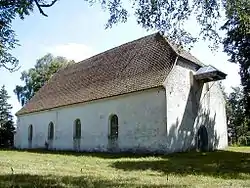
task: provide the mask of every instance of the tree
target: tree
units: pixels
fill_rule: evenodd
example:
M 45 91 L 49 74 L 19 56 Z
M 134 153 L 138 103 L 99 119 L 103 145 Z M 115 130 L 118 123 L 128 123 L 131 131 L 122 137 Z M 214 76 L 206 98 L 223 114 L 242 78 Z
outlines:
M 249 12 L 240 10 L 245 6 L 249 6 L 249 0 L 173 0 L 133 0 L 129 1 L 123 0 L 101 0 L 102 1 L 85 0 L 92 5 L 97 3 L 101 3 L 103 9 L 108 11 L 110 16 L 105 27 L 110 28 L 114 25 L 126 22 L 129 16 L 133 14 L 136 18 L 139 25 L 146 29 L 152 29 L 160 31 L 164 33 L 173 41 L 181 45 L 185 44 L 186 45 L 196 41 L 199 39 L 207 39 L 212 41 L 216 48 L 221 41 L 221 38 L 218 32 L 220 25 L 221 18 L 224 13 L 229 14 L 229 7 L 234 7 L 243 15 L 242 19 L 249 23 Z M 185 28 L 186 21 L 194 18 L 199 25 L 195 30 L 200 32 L 195 36 L 194 33 L 189 33 Z
M 186 45 L 196 41 L 200 38 L 211 40 L 217 46 L 221 40 L 221 39 L 218 33 L 218 25 L 222 12 L 226 13 L 226 15 L 230 15 L 232 11 L 230 7 L 236 8 L 241 15 L 241 19 L 249 23 L 249 13 L 246 11 L 242 11 L 243 6 L 249 6 L 249 0 L 176 0 L 133 0 L 129 1 L 121 0 L 102 0 L 98 1 L 92 0 L 86 0 L 90 5 L 101 4 L 102 8 L 109 13 L 110 17 L 107 21 L 106 28 L 111 28 L 113 25 L 126 22 L 130 14 L 134 14 L 139 25 L 146 29 L 153 29 L 164 32 L 171 40 L 181 45 L 186 44 Z M 7 67 L 9 63 L 14 66 L 12 68 L 17 66 L 17 60 L 9 54 L 9 50 L 13 49 L 17 43 L 14 32 L 11 28 L 12 20 L 18 16 L 22 19 L 33 11 L 36 7 L 43 16 L 47 16 L 43 9 L 54 5 L 60 0 L 0 0 L 0 5 L 1 11 L 0 16 L 1 34 L 1 43 L 2 45 L 0 57 L 1 57 L 0 66 Z M 196 30 L 199 30 L 199 34 L 195 36 L 187 31 L 185 28 L 185 22 L 191 18 L 195 18 L 200 27 L 197 27 Z M 125 1 L 128 7 L 124 7 Z
M 228 19 L 222 28 L 222 29 L 227 30 L 227 35 L 223 42 L 225 51 L 230 57 L 230 61 L 234 63 L 238 63 L 240 65 L 240 69 L 241 83 L 243 87 L 244 101 L 245 113 L 250 117 L 250 1 L 232 1 L 232 4 L 227 6 L 227 17 Z
M 128 10 L 123 7 L 124 2 L 129 3 L 130 7 L 133 7 L 134 13 L 136 15 L 138 23 L 143 27 L 147 29 L 155 29 L 166 32 L 170 38 L 178 40 L 181 42 L 188 43 L 192 42 L 196 39 L 191 36 L 188 32 L 184 30 L 183 24 L 191 15 L 195 14 L 198 22 L 201 24 L 201 34 L 207 37 L 212 38 L 217 35 L 213 27 L 217 22 L 217 18 L 220 16 L 219 11 L 219 1 L 212 0 L 212 2 L 208 2 L 181 0 L 177 1 L 173 0 L 168 1 L 166 0 L 135 0 L 129 1 L 115 0 L 101 1 L 85 0 L 90 4 L 101 3 L 103 9 L 108 11 L 110 15 L 105 28 L 111 28 L 114 24 L 127 21 L 129 15 Z M 12 71 L 16 69 L 19 61 L 11 55 L 10 50 L 16 46 L 18 41 L 16 40 L 14 31 L 11 28 L 12 20 L 19 16 L 22 20 L 33 11 L 35 6 L 43 16 L 47 16 L 43 9 L 44 8 L 54 6 L 58 0 L 47 1 L 45 0 L 0 0 L 0 6 L 1 10 L 0 15 L 0 30 L 1 28 L 0 37 L 1 42 L 0 55 L 1 59 L 0 62 L 0 66 L 4 67 Z
M 250 141 L 250 122 L 248 116 L 245 115 L 244 100 L 244 96 L 243 89 L 239 87 L 235 87 L 237 88 L 232 88 L 233 92 L 229 94 L 229 95 L 226 102 L 227 122 L 228 126 L 228 130 L 231 140 L 232 143 L 242 144 L 243 145 L 250 144 L 250 143 L 246 143 Z
M 30 14 L 33 10 L 35 6 L 38 7 L 39 10 L 42 15 L 46 16 L 48 16 L 44 13 L 43 8 L 53 6 L 57 0 L 52 1 L 51 3 L 47 3 L 46 1 L 42 0 L 0 0 L 0 68 L 3 67 L 11 71 L 14 71 L 18 69 L 18 60 L 14 57 L 12 56 L 11 51 L 18 43 L 15 33 L 11 28 L 12 21 L 18 16 L 22 19 L 26 16 Z
M 0 94 L 0 147 L 3 146 L 7 147 L 8 146 L 13 146 L 14 134 L 14 130 L 13 115 L 12 117 L 10 110 L 11 112 L 12 107 L 8 102 L 9 97 L 4 85 L 1 87 Z
M 50 79 L 54 73 L 58 71 L 61 68 L 73 63 L 73 61 L 70 61 L 63 57 L 55 57 L 51 54 L 48 54 L 37 60 L 36 64 L 35 64 L 34 68 L 30 68 L 28 71 L 24 71 L 21 73 L 21 77 L 20 79 L 24 82 L 24 86 L 17 85 L 14 91 L 20 103 L 23 105 L 34 96 L 35 93 Z

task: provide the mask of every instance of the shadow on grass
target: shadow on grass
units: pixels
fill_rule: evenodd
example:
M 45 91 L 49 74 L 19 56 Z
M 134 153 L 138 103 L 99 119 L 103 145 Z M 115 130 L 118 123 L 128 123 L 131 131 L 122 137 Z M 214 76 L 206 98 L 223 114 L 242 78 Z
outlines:
M 95 187 L 127 187 L 131 188 L 136 187 L 156 188 L 165 187 L 185 187 L 187 186 L 169 184 L 165 185 L 149 185 L 137 184 L 133 183 L 135 179 L 126 179 L 122 181 L 119 179 L 113 181 L 97 179 L 92 177 L 82 176 L 75 177 L 69 176 L 54 176 L 52 175 L 44 176 L 25 174 L 16 174 L 12 175 L 0 175 L 0 187 L 6 187 L 4 188 L 15 187 L 23 188 L 44 187 L 49 187 L 47 188 L 55 187 L 59 188 L 72 187 L 79 187 L 83 188 L 84 187 L 88 188 Z
M 75 156 L 94 157 L 106 159 L 120 159 L 119 161 L 115 160 L 110 167 L 125 171 L 150 170 L 160 172 L 164 174 L 170 174 L 182 176 L 185 176 L 193 174 L 216 177 L 227 179 L 250 179 L 250 153 L 246 153 L 233 151 L 224 151 L 226 150 L 203 153 L 196 152 L 178 153 L 170 154 L 166 155 L 154 154 L 144 154 L 122 153 L 93 153 L 89 152 L 81 153 L 83 152 L 63 151 L 34 150 L 27 150 L 27 152 L 37 153 L 42 154 L 56 154 L 70 156 Z M 22 152 L 25 150 L 14 150 Z M 122 160 L 125 158 L 132 158 L 131 159 Z M 156 158 L 148 158 L 150 157 L 158 157 Z
M 106 159 L 111 159 L 130 158 L 139 158 L 153 156 L 163 156 L 163 154 L 152 153 L 140 152 L 142 153 L 126 152 L 102 152 L 93 152 L 95 151 L 89 152 L 86 151 L 78 152 L 70 150 L 69 151 L 61 150 L 55 150 L 37 149 L 20 149 L 22 150 L 16 149 L 0 149 L 0 150 L 7 151 L 27 152 L 31 153 L 44 154 L 60 155 L 73 156 L 84 156 L 88 157 L 88 156 L 92 157 L 96 157 Z
M 235 152 L 229 151 L 214 151 L 216 152 L 200 153 L 195 152 L 185 153 L 180 153 L 162 156 L 161 158 L 151 160 L 147 159 L 126 161 L 119 161 L 113 162 L 111 166 L 117 169 L 121 169 L 125 171 L 142 170 L 151 170 L 163 173 L 164 174 L 170 174 L 184 176 L 193 174 L 196 175 L 200 175 L 218 177 L 226 179 L 250 179 L 250 153 Z

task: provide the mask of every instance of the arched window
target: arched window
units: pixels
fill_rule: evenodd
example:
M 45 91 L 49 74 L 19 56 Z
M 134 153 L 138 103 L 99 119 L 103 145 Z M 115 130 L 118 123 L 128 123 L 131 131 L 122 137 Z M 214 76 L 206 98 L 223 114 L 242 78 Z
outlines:
M 33 135 L 33 126 L 31 125 L 29 125 L 28 130 L 28 140 L 31 141 L 32 141 Z
M 74 122 L 74 136 L 73 134 L 74 139 L 80 139 L 81 137 L 81 123 L 80 119 L 76 119 Z
M 53 140 L 54 138 L 54 126 L 53 122 L 50 122 L 48 128 L 48 140 Z
M 109 119 L 110 123 L 110 138 L 113 139 L 117 139 L 118 137 L 118 116 L 116 115 L 111 115 Z

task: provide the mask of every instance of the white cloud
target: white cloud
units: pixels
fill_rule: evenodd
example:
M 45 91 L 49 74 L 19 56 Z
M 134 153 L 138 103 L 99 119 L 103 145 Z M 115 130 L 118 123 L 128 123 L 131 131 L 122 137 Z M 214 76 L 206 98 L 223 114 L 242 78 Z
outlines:
M 94 55 L 94 50 L 90 47 L 83 44 L 71 43 L 67 43 L 69 44 L 63 44 L 57 45 L 53 47 L 48 48 L 47 51 L 53 54 L 53 55 L 66 57 L 67 59 L 74 60 L 77 62 L 85 59 L 90 57 Z

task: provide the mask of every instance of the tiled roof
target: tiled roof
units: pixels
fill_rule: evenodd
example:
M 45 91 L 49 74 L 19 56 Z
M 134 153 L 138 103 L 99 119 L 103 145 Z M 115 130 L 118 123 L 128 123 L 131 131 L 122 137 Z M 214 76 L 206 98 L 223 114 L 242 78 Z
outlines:
M 204 65 L 202 62 L 195 57 L 189 52 L 185 50 L 184 49 L 179 47 L 176 45 L 172 43 L 170 43 L 171 47 L 175 50 L 177 54 L 183 58 L 196 64 L 201 67 L 205 66 Z
M 60 70 L 52 76 L 52 77 L 35 95 L 16 115 L 19 115 L 46 110 L 73 104 L 81 103 L 98 99 L 110 97 L 151 88 L 161 86 L 172 68 L 177 55 L 173 48 L 168 43 L 163 36 L 158 33 L 156 33 L 122 45 L 75 64 L 69 66 Z

